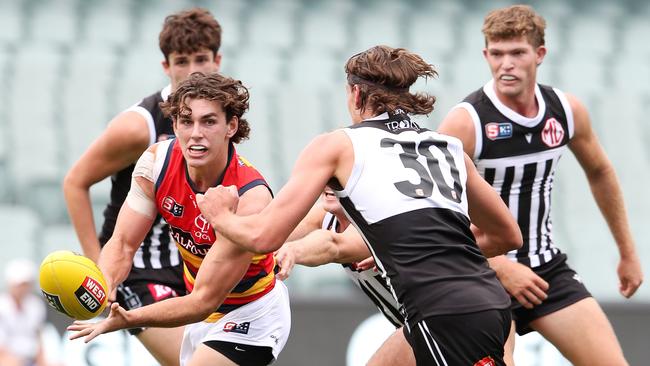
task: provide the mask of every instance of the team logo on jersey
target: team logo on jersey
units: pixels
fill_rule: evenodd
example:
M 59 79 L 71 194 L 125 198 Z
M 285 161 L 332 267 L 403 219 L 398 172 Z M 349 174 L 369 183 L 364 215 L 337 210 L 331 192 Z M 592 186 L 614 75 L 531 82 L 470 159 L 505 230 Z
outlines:
M 250 167 L 254 168 L 254 167 L 248 160 L 241 156 L 238 156 L 238 162 L 239 166 L 243 166 Z
M 561 123 L 554 118 L 551 118 L 546 121 L 546 123 L 542 132 L 542 140 L 547 146 L 551 147 L 555 147 L 559 145 L 562 141 L 565 133 Z
M 227 322 L 224 326 L 223 330 L 226 332 L 244 334 L 248 334 L 248 333 L 250 326 L 250 322 L 245 322 L 237 324 L 238 323 L 232 322 Z
M 195 226 L 198 230 L 194 230 L 194 235 L 197 239 L 204 240 L 210 240 L 211 238 L 210 236 L 211 226 L 207 219 L 201 214 L 194 219 Z
M 492 357 L 488 356 L 489 357 L 485 357 L 474 364 L 473 366 L 496 366 L 496 363 Z
M 491 140 L 496 140 L 500 139 L 511 138 L 513 134 L 513 130 L 511 122 L 507 122 L 499 123 L 492 122 L 485 125 L 485 129 L 486 137 Z
M 147 286 L 152 296 L 155 301 L 159 301 L 166 298 L 173 297 L 177 297 L 177 294 L 171 287 L 159 284 L 148 283 Z
M 84 281 L 80 287 L 75 291 L 75 295 L 80 304 L 85 307 L 88 311 L 93 312 L 102 304 L 106 296 L 105 290 L 103 288 L 98 282 L 87 276 Z
M 163 209 L 164 209 L 170 213 L 175 217 L 180 217 L 183 215 L 184 207 L 176 202 L 172 197 L 168 196 L 167 196 L 163 198 L 162 205 Z

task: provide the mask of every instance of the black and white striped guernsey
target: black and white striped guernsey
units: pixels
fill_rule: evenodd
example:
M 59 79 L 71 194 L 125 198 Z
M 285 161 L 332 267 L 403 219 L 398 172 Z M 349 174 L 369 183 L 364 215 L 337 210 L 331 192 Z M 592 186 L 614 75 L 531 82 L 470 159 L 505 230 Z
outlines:
M 377 307 L 389 322 L 397 328 L 401 327 L 404 323 L 403 317 L 400 313 L 398 304 L 391 293 L 385 279 L 377 272 L 372 269 L 361 271 L 357 269 L 351 263 L 342 265 L 346 273 L 354 283 L 358 285 L 365 294 Z M 339 220 L 331 213 L 327 212 L 323 220 L 322 228 L 326 230 L 331 230 L 338 233 Z
M 352 144 L 354 152 L 354 164 L 346 185 L 335 190 L 347 216 L 363 237 L 401 310 L 409 327 L 422 320 L 433 316 L 470 313 L 478 311 L 509 308 L 510 299 L 498 281 L 478 247 L 470 228 L 466 191 L 467 175 L 462 144 L 458 139 L 421 128 L 399 109 L 393 113 L 386 113 L 344 129 Z
M 174 243 L 170 238 L 168 226 L 159 214 L 143 242 L 134 255 L 133 268 L 150 269 L 157 269 L 177 266 L 181 265 L 179 252 Z M 168 98 L 172 86 L 167 87 L 145 98 L 141 102 L 125 110 L 138 113 L 147 121 L 150 137 L 149 145 L 166 139 L 173 135 L 172 123 L 170 118 L 166 118 L 159 106 L 160 102 Z M 110 200 L 104 212 L 104 221 L 99 238 L 102 247 L 113 234 L 118 213 L 130 189 L 131 177 L 135 163 L 112 175 L 111 180 Z
M 561 252 L 553 243 L 551 213 L 551 195 L 556 167 L 574 132 L 573 114 L 567 99 L 562 91 L 543 85 L 536 85 L 535 94 L 539 109 L 538 114 L 532 118 L 525 117 L 512 110 L 499 101 L 494 90 L 494 81 L 490 81 L 482 88 L 469 95 L 463 102 L 456 106 L 467 110 L 472 117 L 476 133 L 476 146 L 473 158 L 479 172 L 494 188 L 509 207 L 510 211 L 517 220 L 523 236 L 523 246 L 518 250 L 507 253 L 510 259 L 531 267 L 536 267 L 548 262 Z

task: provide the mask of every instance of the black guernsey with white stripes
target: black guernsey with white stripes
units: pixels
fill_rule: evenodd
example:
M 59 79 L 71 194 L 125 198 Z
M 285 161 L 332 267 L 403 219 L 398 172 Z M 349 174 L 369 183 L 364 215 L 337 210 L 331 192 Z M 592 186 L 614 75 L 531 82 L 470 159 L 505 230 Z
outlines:
M 386 278 L 386 283 L 399 304 L 407 324 L 411 327 L 420 320 L 439 315 L 462 314 L 509 307 L 510 299 L 481 253 L 472 234 L 467 209 L 466 183 L 467 175 L 461 141 L 455 138 L 442 135 L 420 127 L 401 111 L 386 113 L 343 130 L 351 140 L 354 151 L 354 165 L 346 186 L 336 193 L 348 217 L 362 235 L 374 257 L 379 270 Z
M 175 245 L 170 239 L 168 226 L 159 214 L 157 216 L 153 225 L 139 248 L 134 255 L 133 267 L 139 269 L 156 269 L 180 266 L 181 262 L 178 250 Z M 170 118 L 166 118 L 158 104 L 166 99 L 170 92 L 170 86 L 145 98 L 139 103 L 125 110 L 140 114 L 147 120 L 150 136 L 150 145 L 156 142 L 164 140 L 173 135 L 172 122 Z M 105 245 L 112 235 L 115 227 L 117 217 L 120 209 L 125 200 L 130 188 L 132 173 L 136 162 L 118 172 L 111 177 L 111 184 L 110 201 L 104 211 L 104 220 L 99 239 L 101 246 Z
M 573 119 L 571 109 L 565 96 L 561 91 L 542 85 L 536 85 L 535 92 L 539 108 L 537 116 L 529 118 L 520 115 L 504 105 L 497 99 L 492 80 L 482 88 L 471 94 L 458 107 L 465 108 L 472 116 L 476 133 L 476 145 L 474 160 L 479 172 L 494 188 L 509 207 L 511 212 L 516 219 L 523 235 L 523 246 L 518 250 L 507 253 L 510 259 L 531 267 L 536 267 L 545 263 L 560 254 L 560 250 L 553 244 L 551 213 L 551 195 L 556 167 L 573 134 Z
M 377 307 L 387 320 L 397 328 L 401 327 L 404 323 L 404 319 L 400 312 L 399 307 L 394 297 L 392 296 L 391 291 L 382 275 L 377 272 L 372 268 L 364 271 L 357 269 L 353 263 L 341 264 L 350 278 Z M 327 212 L 323 220 L 322 228 L 326 230 L 331 230 L 335 232 L 340 232 L 338 227 L 340 226 L 336 216 L 331 213 Z

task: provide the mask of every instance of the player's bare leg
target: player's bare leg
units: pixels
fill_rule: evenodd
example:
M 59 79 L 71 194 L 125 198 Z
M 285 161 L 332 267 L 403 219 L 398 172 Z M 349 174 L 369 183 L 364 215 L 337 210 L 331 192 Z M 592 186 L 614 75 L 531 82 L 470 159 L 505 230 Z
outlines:
M 183 336 L 184 327 L 178 327 L 176 328 L 148 328 L 141 332 L 136 336 L 154 358 L 163 366 L 179 366 L 181 344 Z
M 606 316 L 594 298 L 586 298 L 570 306 L 531 322 L 531 327 L 536 330 L 554 345 L 574 366 L 628 366 L 613 329 Z
M 516 326 L 513 320 L 510 330 L 508 338 L 504 346 L 504 361 L 507 366 L 515 366 L 514 357 L 515 340 Z
M 368 362 L 366 366 L 382 366 L 399 365 L 408 366 L 417 364 L 411 347 L 404 336 L 403 329 L 399 328 L 389 337 L 373 355 Z
M 237 364 L 232 361 L 225 356 L 213 349 L 201 343 L 196 349 L 192 355 L 190 360 L 186 366 L 237 366 Z

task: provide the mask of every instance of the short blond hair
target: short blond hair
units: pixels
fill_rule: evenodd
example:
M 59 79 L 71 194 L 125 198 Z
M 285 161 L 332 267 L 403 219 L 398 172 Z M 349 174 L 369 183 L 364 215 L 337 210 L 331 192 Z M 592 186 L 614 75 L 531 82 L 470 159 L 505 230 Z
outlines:
M 536 13 L 532 7 L 527 5 L 514 5 L 509 7 L 493 10 L 485 17 L 482 31 L 485 37 L 485 42 L 487 47 L 488 41 L 507 40 L 524 36 L 534 48 L 545 44 L 545 34 L 546 22 L 543 17 Z

